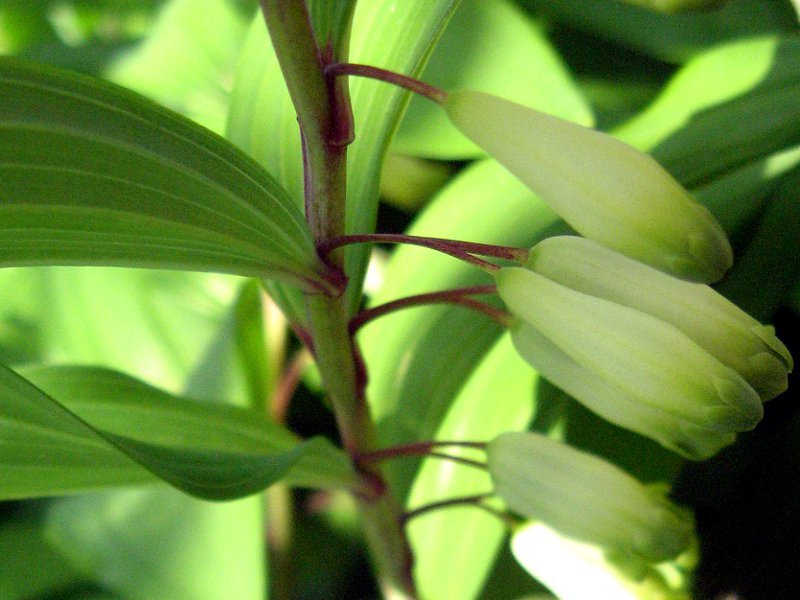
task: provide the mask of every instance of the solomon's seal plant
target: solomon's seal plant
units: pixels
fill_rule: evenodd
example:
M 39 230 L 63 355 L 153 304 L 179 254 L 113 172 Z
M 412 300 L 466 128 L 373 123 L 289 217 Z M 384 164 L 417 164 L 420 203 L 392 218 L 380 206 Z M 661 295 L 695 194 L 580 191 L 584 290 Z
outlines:
M 125 369 L 97 350 L 79 366 L 65 366 L 57 354 L 0 365 L 0 495 L 16 499 L 160 482 L 203 500 L 233 500 L 269 491 L 270 539 L 279 567 L 287 557 L 292 486 L 316 490 L 320 507 L 344 497 L 355 506 L 379 587 L 385 598 L 476 597 L 505 532 L 512 532 L 512 551 L 522 566 L 565 599 L 575 590 L 547 566 L 539 543 L 623 597 L 686 597 L 696 539 L 691 511 L 669 496 L 669 486 L 646 481 L 608 457 L 569 443 L 572 399 L 629 435 L 631 456 L 650 441 L 663 461 L 709 459 L 761 421 L 765 403 L 786 391 L 794 360 L 763 313 L 753 316 L 709 285 L 738 280 L 727 232 L 757 219 L 761 206 L 740 191 L 751 188 L 766 197 L 799 162 L 796 148 L 760 146 L 773 125 L 778 141 L 787 138 L 771 120 L 749 133 L 762 154 L 733 156 L 722 165 L 686 177 L 692 192 L 653 156 L 612 135 L 482 91 L 439 89 L 419 74 L 458 1 L 262 0 L 245 43 L 227 116 L 226 139 L 165 107 L 109 82 L 11 57 L 0 57 L 0 266 L 146 267 L 177 287 L 179 271 L 233 276 L 196 275 L 209 303 L 222 305 L 213 328 L 186 320 L 185 334 L 214 329 L 190 360 L 177 342 L 178 374 L 154 386 L 155 359 Z M 408 233 L 376 231 L 378 183 L 382 161 L 409 91 L 430 102 L 471 143 L 498 185 L 497 210 L 478 199 L 484 220 L 500 224 L 484 238 L 481 219 L 444 219 Z M 292 430 L 290 403 L 301 380 L 317 393 L 313 407 L 328 417 L 329 435 L 302 437 Z M 374 244 L 403 245 L 385 272 L 379 299 L 365 298 L 367 264 Z M 716 2 L 636 2 L 663 11 L 709 8 Z M 425 305 L 424 320 L 391 330 L 380 325 Z M 412 246 L 451 260 L 442 272 L 435 261 L 402 259 Z M 479 542 L 445 550 L 447 536 L 474 535 Z M 288 598 L 289 577 L 278 568 L 275 597 Z M 457 513 L 475 527 L 431 526 Z M 447 570 L 456 566 L 478 557 L 462 581 Z M 795 60 L 775 76 L 800 79 Z M 427 554 L 427 536 L 435 536 L 438 554 Z M 713 111 L 697 121 L 701 129 L 718 116 Z M 789 39 L 786 52 L 797 58 L 798 41 Z M 177 27 L 178 8 L 162 27 Z M 118 296 L 130 299 L 133 278 Z

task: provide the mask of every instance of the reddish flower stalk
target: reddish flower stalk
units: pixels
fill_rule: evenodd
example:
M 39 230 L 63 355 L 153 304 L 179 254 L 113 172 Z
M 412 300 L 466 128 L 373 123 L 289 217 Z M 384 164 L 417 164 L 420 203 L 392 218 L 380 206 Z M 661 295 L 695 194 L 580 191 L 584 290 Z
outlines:
M 364 325 L 380 317 L 405 308 L 435 304 L 449 304 L 463 306 L 481 313 L 494 320 L 504 327 L 509 325 L 511 317 L 508 313 L 487 303 L 475 300 L 466 296 L 472 295 L 496 293 L 496 287 L 492 285 L 486 285 L 427 293 L 406 297 L 379 305 L 363 311 L 352 318 L 349 323 L 349 330 L 351 334 L 355 333 Z
M 429 84 L 405 75 L 368 65 L 349 63 L 337 63 L 326 66 L 323 72 L 326 77 L 334 78 L 339 76 L 348 75 L 363 77 L 381 81 L 404 88 L 429 99 L 439 104 L 443 104 L 447 98 L 447 93 Z

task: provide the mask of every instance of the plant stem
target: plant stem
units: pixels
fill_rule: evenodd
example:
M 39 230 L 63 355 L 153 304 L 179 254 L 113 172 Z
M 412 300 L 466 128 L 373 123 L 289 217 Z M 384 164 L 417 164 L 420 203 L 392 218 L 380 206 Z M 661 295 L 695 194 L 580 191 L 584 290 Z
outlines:
M 488 466 L 485 462 L 469 459 L 440 452 L 431 452 L 426 456 L 429 457 L 445 460 L 464 465 L 469 466 L 483 470 L 487 470 Z
M 323 256 L 334 249 L 346 245 L 364 243 L 387 243 L 416 245 L 448 253 L 457 250 L 463 252 L 519 262 L 527 262 L 530 251 L 526 248 L 503 246 L 440 238 L 415 236 L 400 234 L 356 234 L 339 236 L 328 240 L 317 249 Z
M 473 506 L 481 508 L 488 508 L 483 503 L 484 500 L 491 498 L 494 494 L 490 492 L 486 493 L 443 500 L 424 505 L 412 510 L 406 512 L 403 516 L 402 521 L 404 525 L 411 519 L 426 513 L 445 508 L 459 506 Z
M 430 237 L 423 237 L 398 234 L 379 234 L 361 234 L 343 235 L 330 238 L 318 245 L 318 252 L 323 257 L 337 248 L 351 244 L 370 243 L 387 243 L 416 245 L 441 252 L 482 268 L 491 273 L 499 270 L 498 266 L 473 256 L 474 254 L 524 263 L 528 260 L 530 251 L 526 248 L 511 247 Z
M 486 446 L 485 442 L 465 441 L 425 441 L 391 447 L 358 454 L 354 458 L 359 462 L 376 462 L 404 456 L 421 456 L 429 454 L 434 448 L 451 447 L 458 447 L 485 450 Z
M 344 233 L 346 145 L 342 144 L 340 127 L 336 117 L 348 111 L 337 105 L 337 99 L 323 74 L 320 53 L 311 26 L 305 2 L 297 0 L 260 0 L 262 11 L 299 121 L 302 139 L 305 183 L 305 208 L 307 221 L 317 243 Z M 332 266 L 341 267 L 341 257 L 331 256 Z
M 304 348 L 295 353 L 278 380 L 272 393 L 269 405 L 270 415 L 271 419 L 277 423 L 285 423 L 288 410 L 292 397 L 299 383 L 302 374 L 306 367 L 310 364 L 312 359 L 308 349 Z
M 349 63 L 336 63 L 328 66 L 323 70 L 326 76 L 335 78 L 344 75 L 350 75 L 363 77 L 381 81 L 404 88 L 429 99 L 439 104 L 444 104 L 447 99 L 447 92 L 421 81 L 408 76 L 384 69 L 368 65 Z
M 325 247 L 327 241 L 344 235 L 346 195 L 346 147 L 349 114 L 348 95 L 340 88 L 345 84 L 323 74 L 324 61 L 339 57 L 324 57 L 317 46 L 305 2 L 301 0 L 260 0 L 269 32 L 298 117 L 302 136 L 306 217 L 318 248 Z M 358 348 L 348 329 L 349 314 L 344 296 L 320 293 L 307 293 L 305 297 L 308 317 L 309 345 L 312 349 L 326 390 L 330 398 L 342 442 L 346 450 L 353 455 L 374 449 L 376 433 L 364 395 L 366 377 Z M 368 491 L 356 494 L 363 518 L 366 541 L 375 565 L 378 578 L 386 598 L 410 599 L 417 597 L 411 571 L 412 556 L 409 544 L 400 522 L 401 511 L 386 485 L 379 465 L 357 466 Z M 330 266 L 343 273 L 344 261 L 343 252 L 324 252 Z
M 486 444 L 482 442 L 458 441 L 427 441 L 392 447 L 360 454 L 354 457 L 358 464 L 373 463 L 396 458 L 414 456 L 431 457 L 450 461 L 486 470 L 486 463 L 462 457 L 435 451 L 436 448 L 447 447 L 458 447 L 485 450 Z
M 420 294 L 396 300 L 364 310 L 350 320 L 349 327 L 351 333 L 355 333 L 366 324 L 380 317 L 405 308 L 435 304 L 449 304 L 463 306 L 481 313 L 496 321 L 503 327 L 509 326 L 511 318 L 509 314 L 489 304 L 466 297 L 471 294 L 490 294 L 496 292 L 496 285 L 471 287 Z

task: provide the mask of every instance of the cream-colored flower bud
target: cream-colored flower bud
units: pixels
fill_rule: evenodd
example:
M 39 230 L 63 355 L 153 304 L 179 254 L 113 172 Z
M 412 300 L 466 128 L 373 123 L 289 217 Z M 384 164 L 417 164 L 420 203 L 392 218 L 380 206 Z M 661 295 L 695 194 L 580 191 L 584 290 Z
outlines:
M 709 211 L 694 200 L 684 188 L 651 157 L 608 135 L 534 110 L 506 100 L 478 92 L 459 91 L 448 94 L 444 106 L 451 120 L 458 129 L 497 160 L 535 192 L 578 232 L 607 246 L 677 276 L 696 281 L 710 282 L 719 280 L 732 263 L 732 251 L 725 233 Z
M 574 290 L 649 314 L 676 327 L 722 363 L 738 372 L 759 394 L 764 402 L 787 390 L 789 373 L 793 367 L 793 360 L 786 347 L 775 335 L 774 328 L 763 325 L 707 285 L 692 283 L 677 279 L 583 238 L 571 236 L 547 238 L 532 249 L 527 267 L 555 282 Z
M 669 502 L 661 492 L 647 487 L 625 472 L 605 460 L 541 435 L 527 432 L 503 433 L 487 445 L 488 468 L 493 481 L 496 494 L 514 511 L 528 518 L 541 521 L 569 537 L 603 546 L 615 551 L 639 556 L 649 561 L 659 562 L 675 557 L 685 550 L 692 540 L 693 525 L 688 513 Z
M 520 322 L 512 329 L 512 339 L 520 354 L 546 377 L 599 415 L 616 424 L 655 439 L 666 447 L 694 459 L 708 458 L 733 440 L 735 432 L 752 429 L 764 415 L 761 400 L 753 389 L 736 371 L 726 366 L 673 325 L 647 313 L 569 288 L 525 268 L 515 267 L 501 269 L 496 276 L 499 295 Z

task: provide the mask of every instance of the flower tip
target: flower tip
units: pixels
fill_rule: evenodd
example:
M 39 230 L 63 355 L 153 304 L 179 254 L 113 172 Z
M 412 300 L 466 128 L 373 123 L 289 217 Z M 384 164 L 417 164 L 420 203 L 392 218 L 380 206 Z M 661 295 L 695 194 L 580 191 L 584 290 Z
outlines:
M 634 536 L 632 546 L 635 553 L 648 560 L 655 563 L 663 562 L 674 558 L 687 550 L 693 541 L 694 523 L 690 513 L 675 506 L 660 506 L 653 511 L 652 522 L 660 525 L 656 527 L 639 529 Z M 657 501 L 661 499 L 653 497 Z
M 703 212 L 708 213 L 707 226 L 703 232 L 693 232 L 688 235 L 685 278 L 694 281 L 705 283 L 712 283 L 720 280 L 733 264 L 733 252 L 729 241 L 725 233 L 704 207 L 697 205 Z
M 763 406 L 760 398 L 753 388 L 738 377 L 713 377 L 713 385 L 724 406 L 716 406 L 708 409 L 708 414 L 711 419 L 710 427 L 724 431 L 744 431 L 752 429 L 763 417 Z
M 792 373 L 794 364 L 793 359 L 789 351 L 783 343 L 779 340 L 775 334 L 775 328 L 767 325 L 756 325 L 750 329 L 756 336 L 762 340 L 784 365 L 788 373 Z
M 761 352 L 752 356 L 747 359 L 753 373 L 757 374 L 757 377 L 752 379 L 751 383 L 764 402 L 773 399 L 788 389 L 788 371 L 785 363 L 769 352 Z

